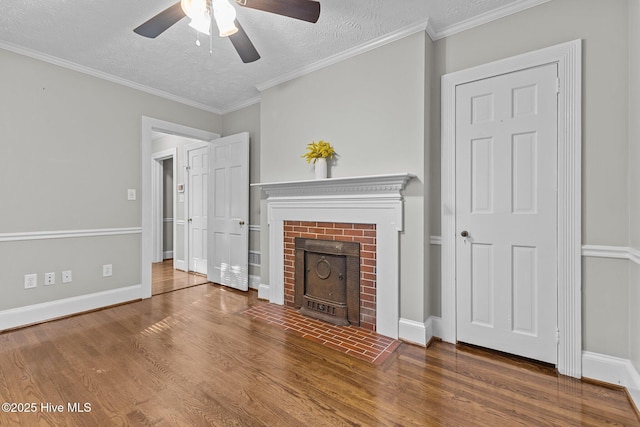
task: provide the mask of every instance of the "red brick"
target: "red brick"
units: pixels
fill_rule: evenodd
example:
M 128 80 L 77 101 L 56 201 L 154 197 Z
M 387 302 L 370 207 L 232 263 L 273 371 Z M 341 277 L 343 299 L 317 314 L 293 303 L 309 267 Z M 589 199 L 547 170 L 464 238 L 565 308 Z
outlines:
M 342 229 L 331 228 L 327 228 L 326 230 L 325 228 L 325 235 L 327 236 L 331 236 L 340 235 L 344 234 L 344 230 Z
M 333 228 L 335 227 L 334 223 L 330 222 L 318 222 L 317 225 L 318 227 L 329 228 Z
M 360 229 L 375 230 L 375 224 L 355 224 L 352 226 L 356 229 Z
M 353 229 L 354 225 L 355 224 L 349 223 L 334 223 L 334 227 L 336 228 L 349 229 Z
M 362 231 L 364 230 L 354 229 L 345 229 L 344 232 L 345 235 L 348 235 L 356 237 L 362 237 L 364 232 Z M 360 241 L 360 239 L 357 240 Z

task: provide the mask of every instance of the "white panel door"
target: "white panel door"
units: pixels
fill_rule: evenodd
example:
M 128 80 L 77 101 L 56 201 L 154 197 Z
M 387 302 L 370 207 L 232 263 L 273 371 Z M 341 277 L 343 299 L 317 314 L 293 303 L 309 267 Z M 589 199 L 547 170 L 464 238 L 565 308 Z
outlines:
M 188 150 L 188 221 L 189 243 L 189 271 L 192 271 L 203 274 L 207 274 L 207 229 L 208 225 L 207 218 L 208 189 L 209 175 L 209 147 L 203 146 L 204 147 Z
M 551 64 L 465 84 L 456 88 L 456 224 L 457 340 L 551 363 L 557 361 L 557 225 L 557 65 Z
M 210 166 L 211 174 L 211 193 L 209 214 L 210 244 L 209 274 L 208 279 L 213 282 L 245 291 L 248 290 L 249 276 L 248 266 L 249 196 L 249 133 L 242 133 L 218 139 L 212 142 Z

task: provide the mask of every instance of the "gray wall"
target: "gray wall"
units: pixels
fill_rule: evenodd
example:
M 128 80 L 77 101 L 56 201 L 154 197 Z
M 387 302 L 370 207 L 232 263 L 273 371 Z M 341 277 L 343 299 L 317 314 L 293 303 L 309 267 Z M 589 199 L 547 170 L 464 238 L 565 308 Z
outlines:
M 0 50 L 0 185 L 2 204 L 0 211 L 0 234 L 141 227 L 141 119 L 142 115 L 216 132 L 221 131 L 221 117 L 214 114 L 28 57 Z M 14 308 L 140 284 L 141 280 L 141 234 L 0 242 L 0 257 L 2 264 L 0 271 L 0 310 Z M 24 290 L 24 274 L 38 273 L 38 288 Z M 43 287 L 43 277 L 46 272 L 56 272 L 56 285 Z M 73 283 L 61 284 L 62 270 L 73 270 Z M 113 264 L 113 277 L 102 278 L 102 264 Z M 137 189 L 137 201 L 127 201 L 127 189 Z
M 312 168 L 301 158 L 308 143 L 322 139 L 331 142 L 339 156 L 330 167 L 330 176 L 338 177 L 407 172 L 417 175 L 408 185 L 405 192 L 405 230 L 400 237 L 400 250 L 402 255 L 400 285 L 400 313 L 403 318 L 421 322 L 429 315 L 425 311 L 425 267 L 428 263 L 425 257 L 425 162 L 425 78 L 426 34 L 422 32 L 266 90 L 262 93 L 261 108 L 261 140 L 260 179 L 264 182 L 313 179 Z M 266 261 L 265 246 L 266 236 L 262 235 L 263 267 Z

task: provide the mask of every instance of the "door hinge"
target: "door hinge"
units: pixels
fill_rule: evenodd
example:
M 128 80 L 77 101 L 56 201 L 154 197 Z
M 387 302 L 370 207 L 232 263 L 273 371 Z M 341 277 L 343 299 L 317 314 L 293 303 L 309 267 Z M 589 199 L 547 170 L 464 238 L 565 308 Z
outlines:
M 559 94 L 560 90 L 560 79 L 558 78 L 556 78 L 556 83 L 555 81 L 556 89 L 556 93 Z
M 560 332 L 558 328 L 556 330 L 556 343 L 559 344 L 560 340 Z

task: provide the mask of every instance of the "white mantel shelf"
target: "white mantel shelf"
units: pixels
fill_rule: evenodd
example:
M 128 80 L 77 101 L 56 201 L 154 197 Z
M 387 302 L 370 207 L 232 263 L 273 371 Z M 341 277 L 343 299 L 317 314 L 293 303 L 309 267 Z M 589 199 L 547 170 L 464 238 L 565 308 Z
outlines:
M 268 196 L 267 201 L 269 232 L 269 284 L 261 284 L 259 288 L 259 297 L 280 305 L 284 304 L 284 221 L 303 221 L 334 222 L 376 224 L 377 242 L 376 330 L 380 334 L 394 338 L 399 338 L 399 296 L 400 282 L 399 232 L 403 231 L 403 209 L 404 201 L 401 192 L 415 175 L 407 173 L 296 181 L 251 184 L 263 189 Z
M 347 197 L 365 197 L 369 196 L 380 197 L 400 197 L 400 193 L 405 187 L 408 181 L 416 176 L 408 173 L 373 175 L 365 176 L 332 178 L 313 180 L 289 181 L 251 184 L 252 187 L 260 187 L 268 195 L 269 199 L 278 198 L 323 196 L 328 197 L 334 196 Z

